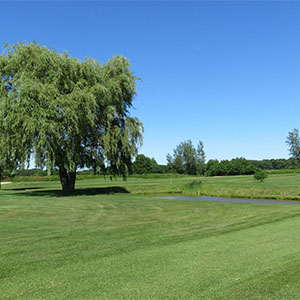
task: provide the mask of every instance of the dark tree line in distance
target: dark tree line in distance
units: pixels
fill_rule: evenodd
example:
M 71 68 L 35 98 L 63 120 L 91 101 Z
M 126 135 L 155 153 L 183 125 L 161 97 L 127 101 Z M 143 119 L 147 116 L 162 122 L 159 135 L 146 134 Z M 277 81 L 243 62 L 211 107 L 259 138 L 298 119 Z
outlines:
M 238 175 L 249 175 L 253 174 L 258 170 L 269 170 L 292 169 L 296 169 L 300 168 L 300 164 L 295 158 L 283 159 L 248 160 L 244 158 L 235 158 L 231 160 L 209 160 L 203 167 L 205 171 L 204 176 L 215 176 Z M 171 173 L 177 173 L 169 167 L 171 166 L 158 164 L 154 158 L 150 158 L 140 153 L 132 164 L 130 170 L 130 174 Z M 38 168 L 33 169 L 23 169 L 15 172 L 13 175 L 26 176 L 47 176 L 48 174 L 47 170 L 42 170 Z M 87 169 L 85 170 L 78 171 L 78 174 L 83 175 L 111 175 L 108 173 L 98 172 L 95 174 L 93 169 Z M 6 177 L 13 176 L 10 172 L 4 169 L 2 175 Z M 51 174 L 55 176 L 59 174 L 58 170 L 54 169 Z M 180 173 L 184 175 L 188 173 Z

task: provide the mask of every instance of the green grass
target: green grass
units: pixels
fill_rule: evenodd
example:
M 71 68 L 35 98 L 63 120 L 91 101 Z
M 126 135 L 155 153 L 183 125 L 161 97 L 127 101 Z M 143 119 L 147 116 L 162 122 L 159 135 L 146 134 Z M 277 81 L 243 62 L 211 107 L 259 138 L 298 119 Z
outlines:
M 201 194 L 211 196 L 237 197 L 250 198 L 280 199 L 285 200 L 300 200 L 300 174 L 275 174 L 273 175 L 269 175 L 267 179 L 263 182 L 258 182 L 254 180 L 253 176 L 233 176 L 223 177 L 203 178 L 202 183 Z
M 96 188 L 117 186 L 126 189 L 128 192 L 136 194 L 160 194 L 175 193 L 179 194 L 216 196 L 231 197 L 258 198 L 288 200 L 300 200 L 300 173 L 286 173 L 284 174 L 269 174 L 268 178 L 263 182 L 259 182 L 255 181 L 253 175 L 245 176 L 200 177 L 187 177 L 189 176 L 175 177 L 143 177 L 139 178 L 133 177 L 128 178 L 128 180 L 124 182 L 121 178 L 117 178 L 111 181 L 108 177 L 105 178 L 97 176 L 95 177 L 82 175 L 77 182 L 78 188 L 89 188 L 94 187 Z M 30 186 L 37 187 L 42 187 L 46 184 L 49 189 L 60 189 L 60 185 L 58 181 L 52 181 L 47 182 L 37 181 L 15 182 L 13 186 L 18 187 Z M 4 189 L 9 189 L 9 186 L 4 186 Z M 28 176 L 26 180 L 31 179 Z
M 200 180 L 193 180 L 193 181 L 188 183 L 184 186 L 183 193 L 183 194 L 188 195 L 195 195 L 199 196 L 201 191 L 202 185 L 202 181 Z
M 300 225 L 300 205 L 221 203 L 157 199 L 145 194 L 180 192 L 196 178 L 185 178 L 167 179 L 131 179 L 127 181 L 83 180 L 77 183 L 78 192 L 71 196 L 65 196 L 57 190 L 61 187 L 58 182 L 31 182 L 7 184 L 0 193 L 0 299 L 26 299 L 30 300 L 51 299 L 80 299 L 84 300 L 105 299 L 262 299 L 300 299 L 300 241 L 298 237 Z M 264 183 L 255 183 L 252 177 L 201 178 L 201 189 L 217 193 L 220 188 L 232 192 L 249 190 L 255 186 L 256 192 L 266 190 L 274 193 L 280 190 L 290 195 L 299 190 L 300 175 L 270 175 Z

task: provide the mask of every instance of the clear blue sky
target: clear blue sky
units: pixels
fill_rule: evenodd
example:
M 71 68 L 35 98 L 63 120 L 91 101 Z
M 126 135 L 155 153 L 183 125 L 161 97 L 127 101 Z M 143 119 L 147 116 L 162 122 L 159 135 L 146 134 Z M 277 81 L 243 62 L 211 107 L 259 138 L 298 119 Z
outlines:
M 129 58 L 134 73 L 143 79 L 138 85 L 138 95 L 134 102 L 135 109 L 131 113 L 139 118 L 145 125 L 144 144 L 140 152 L 155 159 L 160 163 L 165 163 L 165 155 L 172 151 L 179 142 L 190 139 L 196 144 L 199 140 L 203 140 L 208 159 L 230 159 L 236 157 L 255 159 L 288 157 L 289 154 L 285 142 L 288 131 L 300 125 L 300 2 L 256 2 L 174 1 L 145 1 L 135 2 L 81 1 L 51 2 L 41 1 L 29 2 L 25 1 L 9 2 L 0 1 L 1 13 L 1 25 L 0 33 L 1 43 L 34 40 L 49 47 L 54 46 L 59 51 L 67 50 L 71 55 L 81 58 L 88 56 L 105 63 L 112 55 L 122 54 Z

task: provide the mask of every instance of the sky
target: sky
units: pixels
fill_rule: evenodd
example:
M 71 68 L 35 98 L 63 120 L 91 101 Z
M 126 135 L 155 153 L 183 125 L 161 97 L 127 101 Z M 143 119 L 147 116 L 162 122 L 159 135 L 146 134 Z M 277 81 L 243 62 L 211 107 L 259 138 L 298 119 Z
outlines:
M 59 52 L 67 50 L 71 56 L 80 58 L 91 57 L 103 63 L 113 56 L 120 54 L 126 56 L 130 61 L 134 74 L 142 79 L 137 84 L 137 93 L 131 115 L 139 118 L 143 123 L 145 128 L 143 145 L 139 152 L 154 158 L 161 164 L 166 163 L 166 154 L 171 153 L 180 142 L 191 139 L 195 146 L 199 140 L 203 141 L 207 159 L 231 159 L 237 157 L 253 159 L 288 158 L 289 154 L 285 141 L 289 131 L 300 126 L 300 2 L 294 1 L 127 1 L 0 1 L 1 18 L 0 37 L 1 48 L 4 42 L 11 44 L 34 40 L 48 47 L 54 47 Z

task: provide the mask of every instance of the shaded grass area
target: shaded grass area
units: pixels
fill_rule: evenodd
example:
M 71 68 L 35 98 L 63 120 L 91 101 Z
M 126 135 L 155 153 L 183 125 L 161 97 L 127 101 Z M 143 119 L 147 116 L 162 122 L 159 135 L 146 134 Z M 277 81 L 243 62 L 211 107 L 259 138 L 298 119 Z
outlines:
M 30 188 L 21 188 L 11 189 L 14 191 L 25 191 L 25 193 L 19 193 L 15 196 L 25 195 L 31 197 L 39 197 L 43 196 L 52 197 L 73 197 L 78 196 L 97 195 L 106 194 L 125 193 L 129 193 L 126 188 L 117 186 L 112 186 L 110 187 L 88 188 L 78 188 L 71 194 L 66 193 L 61 190 L 57 189 L 52 189 Z
M 0 299 L 16 299 L 147 299 L 298 299 L 300 292 L 300 241 L 297 237 L 300 226 L 300 208 L 295 205 L 276 205 L 204 202 L 154 199 L 138 193 L 142 191 L 167 191 L 179 186 L 184 187 L 195 179 L 185 179 L 181 182 L 139 180 L 135 179 L 124 183 L 83 181 L 78 184 L 78 193 L 67 197 L 58 192 L 59 182 L 14 184 L 6 187 L 0 194 Z M 122 186 L 121 193 L 114 189 Z

